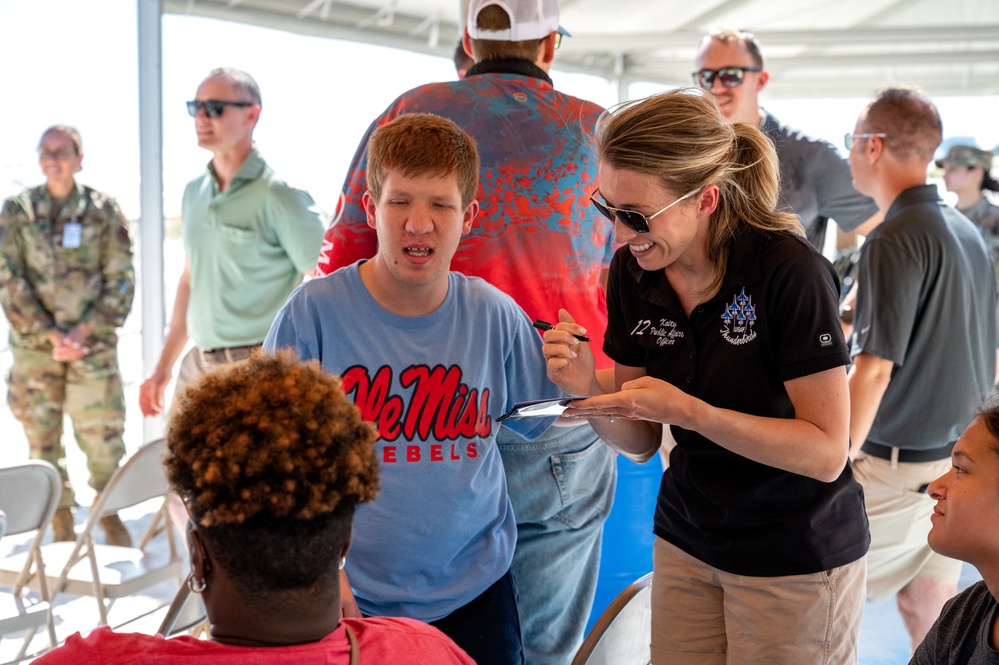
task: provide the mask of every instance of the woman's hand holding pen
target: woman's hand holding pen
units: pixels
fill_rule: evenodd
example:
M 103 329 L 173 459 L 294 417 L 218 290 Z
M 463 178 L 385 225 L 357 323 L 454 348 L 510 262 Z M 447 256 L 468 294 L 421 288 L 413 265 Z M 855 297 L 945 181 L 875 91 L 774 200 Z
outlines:
M 569 395 L 598 395 L 602 393 L 596 378 L 595 361 L 588 342 L 582 342 L 577 338 L 585 335 L 586 329 L 575 323 L 573 317 L 563 308 L 559 313 L 559 322 L 551 329 L 543 334 L 544 344 L 542 350 L 546 360 L 548 378 Z
M 560 310 L 558 323 L 544 334 L 543 353 L 546 359 L 548 377 L 568 394 L 590 398 L 571 401 L 561 417 L 568 419 L 587 419 L 604 441 L 636 462 L 644 462 L 656 453 L 661 437 L 661 428 L 657 423 L 646 422 L 646 414 L 652 411 L 648 397 L 654 397 L 653 391 L 648 390 L 644 376 L 637 381 L 625 383 L 623 391 L 606 394 L 598 382 L 593 355 L 588 343 L 579 341 L 578 336 L 585 335 L 586 330 L 577 324 L 568 312 Z M 633 382 L 637 390 L 627 390 Z

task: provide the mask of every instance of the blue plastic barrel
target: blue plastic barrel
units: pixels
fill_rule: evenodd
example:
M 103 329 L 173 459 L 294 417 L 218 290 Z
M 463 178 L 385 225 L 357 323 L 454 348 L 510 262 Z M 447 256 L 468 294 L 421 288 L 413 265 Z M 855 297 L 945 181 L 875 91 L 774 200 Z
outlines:
M 621 455 L 617 455 L 617 484 L 614 504 L 604 526 L 599 576 L 593 606 L 586 629 L 587 634 L 603 611 L 623 589 L 631 583 L 652 570 L 652 555 L 654 539 L 653 520 L 656 502 L 664 469 L 659 454 L 644 464 L 638 464 Z

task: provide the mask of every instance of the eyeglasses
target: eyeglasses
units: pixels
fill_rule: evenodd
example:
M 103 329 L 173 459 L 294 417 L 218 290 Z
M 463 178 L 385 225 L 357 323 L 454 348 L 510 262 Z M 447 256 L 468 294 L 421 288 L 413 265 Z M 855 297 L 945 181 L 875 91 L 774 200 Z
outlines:
M 188 113 L 193 117 L 197 116 L 198 111 L 203 109 L 208 118 L 215 119 L 221 117 L 224 111 L 226 106 L 239 107 L 249 107 L 255 104 L 252 102 L 220 100 L 196 100 L 186 102 Z
M 76 152 L 65 151 L 61 150 L 57 151 L 48 151 L 39 149 L 38 152 L 40 160 L 45 160 L 66 161 L 76 156 Z
M 562 34 L 556 31 L 556 35 L 554 45 L 554 50 L 558 50 L 561 44 L 562 38 Z
M 657 212 L 649 216 L 643 214 L 636 211 L 620 209 L 609 206 L 597 200 L 594 196 L 599 193 L 599 189 L 595 190 L 589 197 L 594 206 L 606 217 L 612 221 L 616 219 L 629 228 L 639 233 L 649 233 L 649 221 L 678 203 L 691 197 L 699 192 L 702 188 L 697 188 L 680 197 Z
M 889 135 L 885 133 L 863 133 L 855 134 L 848 132 L 844 134 L 844 144 L 847 150 L 851 150 L 855 139 L 876 137 L 885 138 Z
M 692 74 L 694 82 L 702 88 L 709 91 L 713 86 L 716 77 L 724 88 L 732 88 L 741 85 L 744 81 L 744 76 L 746 72 L 760 72 L 762 68 L 756 67 L 727 67 L 716 70 L 708 69 L 702 69 Z

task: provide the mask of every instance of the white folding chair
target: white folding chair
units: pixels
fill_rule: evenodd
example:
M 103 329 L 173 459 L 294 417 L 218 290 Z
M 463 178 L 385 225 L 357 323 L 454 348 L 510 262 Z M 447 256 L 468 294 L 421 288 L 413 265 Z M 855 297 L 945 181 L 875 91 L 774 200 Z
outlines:
M 207 612 L 200 595 L 192 593 L 186 584 L 182 584 L 157 630 L 157 634 L 169 638 L 199 628 L 207 619 Z
M 51 599 L 43 561 L 41 541 L 58 505 L 62 489 L 62 482 L 58 472 L 51 464 L 43 461 L 33 461 L 22 465 L 0 469 L 0 510 L 5 516 L 6 535 L 11 536 L 36 531 L 27 552 L 8 556 L 0 561 L 0 565 L 9 564 L 9 574 L 0 578 L 0 584 L 10 588 L 10 593 L 0 593 L 0 636 L 28 630 L 14 662 L 23 658 L 39 627 L 47 624 L 50 646 L 57 644 L 50 604 Z M 31 580 L 37 580 L 39 599 L 36 603 L 25 596 Z
M 596 622 L 573 659 L 572 665 L 648 665 L 651 661 L 651 592 L 652 572 L 632 583 L 615 598 Z
M 125 597 L 171 578 L 181 579 L 182 561 L 167 511 L 170 490 L 162 461 L 166 443 L 161 439 L 144 445 L 115 472 L 90 509 L 87 521 L 75 542 L 57 542 L 46 544 L 42 550 L 51 570 L 62 570 L 57 576 L 49 575 L 48 580 L 55 593 L 65 592 L 76 595 L 93 595 L 97 601 L 101 625 L 108 624 L 108 612 L 115 599 Z M 138 547 L 124 547 L 95 543 L 92 534 L 102 517 L 155 498 L 162 498 L 162 502 Z M 168 548 L 166 553 L 160 548 L 148 548 L 150 540 L 165 531 Z

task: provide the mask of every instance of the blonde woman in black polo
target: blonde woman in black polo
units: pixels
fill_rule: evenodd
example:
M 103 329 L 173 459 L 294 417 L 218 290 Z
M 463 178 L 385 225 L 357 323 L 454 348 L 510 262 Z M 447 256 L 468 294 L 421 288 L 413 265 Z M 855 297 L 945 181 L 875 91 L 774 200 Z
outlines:
M 776 156 L 768 139 L 754 126 L 726 121 L 708 95 L 688 88 L 620 106 L 597 128 L 601 187 L 591 197 L 598 210 L 615 221 L 616 240 L 624 244 L 612 261 L 608 293 L 609 322 L 604 349 L 615 362 L 613 377 L 597 375 L 589 346 L 574 339 L 587 325 L 563 311 L 556 329 L 544 334 L 549 377 L 570 394 L 591 396 L 573 403 L 565 414 L 589 419 L 603 440 L 638 462 L 656 454 L 666 424 L 677 442 L 661 485 L 655 517 L 652 662 L 673 665 L 739 663 L 795 664 L 853 663 L 865 595 L 865 555 L 869 539 L 862 494 L 847 461 L 849 408 L 845 367 L 850 361 L 838 321 L 838 285 L 832 266 L 806 242 L 797 217 L 776 211 L 779 182 Z

